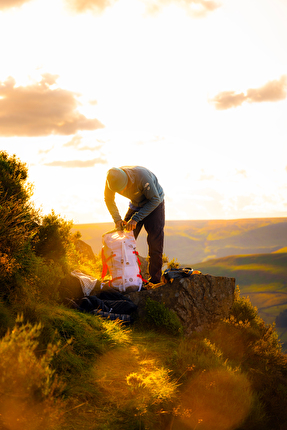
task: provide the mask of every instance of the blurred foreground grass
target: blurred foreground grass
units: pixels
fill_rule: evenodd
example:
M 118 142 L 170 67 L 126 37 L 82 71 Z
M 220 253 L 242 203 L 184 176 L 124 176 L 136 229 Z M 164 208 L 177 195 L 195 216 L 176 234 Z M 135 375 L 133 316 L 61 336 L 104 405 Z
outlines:
M 83 313 L 54 304 L 30 303 L 23 307 L 23 318 L 1 339 L 1 369 L 0 392 L 5 401 L 0 408 L 0 422 L 3 429 L 16 430 L 46 429 L 51 430 L 84 430 L 189 429 L 219 430 L 280 429 L 279 423 L 287 419 L 287 358 L 281 351 L 276 332 L 273 327 L 265 324 L 249 301 L 237 293 L 230 319 L 223 321 L 213 330 L 195 334 L 188 338 L 171 333 L 168 328 L 148 325 L 139 320 L 129 327 L 95 316 Z M 7 319 L 7 307 L 5 312 L 0 313 L 1 324 L 11 325 L 12 315 Z M 12 382 L 7 383 L 7 374 L 15 376 L 13 383 L 18 389 L 11 391 Z M 20 345 L 17 330 L 25 334 Z M 24 362 L 32 364 L 22 366 Z M 22 373 L 19 378 L 19 367 Z

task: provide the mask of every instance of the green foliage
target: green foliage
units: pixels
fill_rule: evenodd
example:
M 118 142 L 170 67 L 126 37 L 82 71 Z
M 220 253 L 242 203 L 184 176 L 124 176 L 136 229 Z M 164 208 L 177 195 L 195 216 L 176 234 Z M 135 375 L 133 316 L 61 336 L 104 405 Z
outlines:
M 49 344 L 43 355 L 38 356 L 37 351 L 38 344 L 37 339 L 40 335 L 41 325 L 23 324 L 23 319 L 19 317 L 16 321 L 16 325 L 12 332 L 7 333 L 0 342 L 0 353 L 1 357 L 0 366 L 0 393 L 1 397 L 0 412 L 0 422 L 2 426 L 8 429 L 30 430 L 43 429 L 54 429 L 58 427 L 61 412 L 60 402 L 56 399 L 63 388 L 62 384 L 58 381 L 56 376 L 50 365 L 53 357 L 59 350 L 59 345 L 55 345 Z
M 35 246 L 36 254 L 49 259 L 56 261 L 64 257 L 66 253 L 68 247 L 71 241 L 71 235 L 70 231 L 73 224 L 69 221 L 65 220 L 58 215 L 52 210 L 51 214 L 43 217 L 38 233 L 37 237 L 37 241 Z
M 34 237 L 37 231 L 39 215 L 30 201 L 31 193 L 31 187 L 26 183 L 27 177 L 27 170 L 26 165 L 17 160 L 15 156 L 10 157 L 4 152 L 0 152 L 0 235 L 1 239 L 0 244 L 0 281 L 2 284 L 1 294 L 5 297 L 15 286 L 15 276 L 18 274 L 27 273 L 31 265 L 31 259 L 33 258 L 32 243 Z
M 252 305 L 250 301 L 249 297 L 241 297 L 239 287 L 237 286 L 235 290 L 235 294 L 234 301 L 230 316 L 234 322 L 234 323 L 247 322 L 251 324 L 257 324 L 258 322 L 259 316 L 258 318 L 257 308 Z
M 69 246 L 66 254 L 69 267 L 74 269 L 76 268 L 86 274 L 94 277 L 101 280 L 102 268 L 102 262 L 101 253 L 95 256 L 95 260 L 92 261 L 87 259 L 87 257 L 78 251 L 76 250 L 75 243 L 78 237 L 73 236 L 72 241 Z
M 168 262 L 167 263 L 167 268 L 170 269 L 178 269 L 180 267 L 180 263 L 176 260 L 178 259 L 174 259 L 174 258 Z
M 19 305 L 22 310 L 25 321 L 35 325 L 39 324 L 43 327 L 39 336 L 39 349 L 44 351 L 50 343 L 56 343 L 62 346 L 52 362 L 53 367 L 56 371 L 67 384 L 66 391 L 78 392 L 76 390 L 84 391 L 83 386 L 81 389 L 81 384 L 88 385 L 86 378 L 96 357 L 104 353 L 106 349 L 127 344 L 131 341 L 127 330 L 123 330 L 117 322 L 109 321 L 89 314 L 83 313 L 61 306 L 34 302 Z
M 16 155 L 10 156 L 4 151 L 0 151 L 0 190 L 5 196 L 8 200 L 11 198 L 15 198 L 23 203 L 29 199 L 30 195 L 30 188 L 26 185 L 26 181 L 28 177 L 28 170 L 26 164 L 17 159 Z
M 145 307 L 146 311 L 146 315 L 145 320 L 147 324 L 161 331 L 165 331 L 174 335 L 182 335 L 183 329 L 181 324 L 176 314 L 165 307 L 165 305 L 148 298 L 146 301 L 146 305 Z
M 257 311 L 251 304 L 249 298 L 241 297 L 239 288 L 237 288 L 233 307 L 229 319 L 220 323 L 216 329 L 210 334 L 210 338 L 217 344 L 222 351 L 224 359 L 229 359 L 229 362 L 240 367 L 244 373 L 246 373 L 251 383 L 255 398 L 251 412 L 245 423 L 240 426 L 240 430 L 249 430 L 250 428 L 275 429 L 280 429 L 279 422 L 287 422 L 287 407 L 286 403 L 287 383 L 287 356 L 282 353 L 281 346 L 274 325 L 266 325 L 262 319 L 258 316 Z

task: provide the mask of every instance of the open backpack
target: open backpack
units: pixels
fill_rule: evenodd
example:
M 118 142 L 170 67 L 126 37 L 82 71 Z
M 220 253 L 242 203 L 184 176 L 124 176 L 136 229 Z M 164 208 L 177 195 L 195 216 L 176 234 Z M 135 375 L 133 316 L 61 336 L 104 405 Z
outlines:
M 109 281 L 113 288 L 117 289 L 121 292 L 125 292 L 127 289 L 135 291 L 140 291 L 143 283 L 143 281 L 140 270 L 140 263 L 138 258 L 138 254 L 136 250 L 136 242 L 132 231 L 118 230 L 114 230 L 103 235 L 102 240 L 103 245 L 102 248 L 102 261 L 103 265 L 102 278 L 103 282 L 109 273 Z

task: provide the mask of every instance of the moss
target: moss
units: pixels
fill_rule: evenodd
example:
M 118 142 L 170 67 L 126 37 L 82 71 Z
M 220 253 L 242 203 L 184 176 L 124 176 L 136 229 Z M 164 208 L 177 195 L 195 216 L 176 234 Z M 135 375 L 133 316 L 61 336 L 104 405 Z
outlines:
M 170 333 L 174 335 L 183 334 L 183 328 L 176 314 L 172 311 L 167 308 L 164 304 L 160 303 L 148 298 L 146 302 L 145 309 L 146 311 L 145 322 L 149 325 L 165 332 Z

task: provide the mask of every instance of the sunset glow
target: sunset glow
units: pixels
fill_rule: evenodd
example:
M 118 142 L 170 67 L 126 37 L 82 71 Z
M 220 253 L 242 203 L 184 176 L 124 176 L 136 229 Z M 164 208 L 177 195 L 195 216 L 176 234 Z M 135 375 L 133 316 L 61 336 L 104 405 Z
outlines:
M 30 181 L 35 184 L 34 201 L 47 214 L 52 209 L 76 223 L 112 221 L 103 201 L 105 174 L 111 166 L 142 165 L 152 170 L 157 176 L 166 194 L 166 213 L 168 219 L 222 219 L 260 217 L 287 217 L 287 30 L 286 25 L 287 5 L 285 0 L 220 0 L 108 0 L 0 0 L 1 67 L 0 72 L 0 149 L 16 155 L 29 166 Z M 126 199 L 118 198 L 120 210 L 124 212 L 127 206 Z

